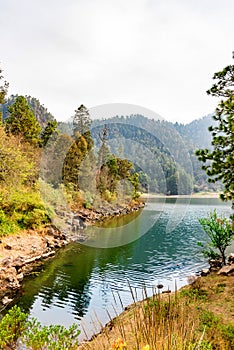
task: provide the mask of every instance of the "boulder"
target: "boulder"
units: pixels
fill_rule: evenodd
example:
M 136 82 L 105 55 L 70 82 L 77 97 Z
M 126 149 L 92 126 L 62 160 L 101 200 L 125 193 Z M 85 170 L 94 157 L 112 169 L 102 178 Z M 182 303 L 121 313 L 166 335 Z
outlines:
M 215 271 L 219 270 L 222 266 L 222 261 L 220 260 L 210 259 L 209 261 L 210 267 L 210 271 Z
M 13 259 L 12 257 L 9 257 L 2 260 L 2 266 L 7 267 L 11 266 Z
M 231 274 L 234 273 L 234 263 L 230 265 L 226 265 L 221 268 L 218 272 L 217 274 L 220 275 L 226 275 L 226 276 Z
M 4 296 L 2 300 L 2 304 L 5 305 L 6 305 L 13 301 L 14 300 L 8 297 L 9 296 Z
M 201 276 L 207 276 L 210 272 L 210 270 L 208 269 L 202 269 L 201 274 Z
M 24 277 L 23 273 L 21 273 L 23 272 L 19 273 L 16 277 L 19 282 L 22 282 Z
M 230 253 L 227 260 L 229 264 L 230 264 L 234 263 L 234 253 Z
M 15 267 L 17 271 L 23 266 L 25 265 L 25 258 L 21 256 L 19 256 L 12 262 L 12 266 Z

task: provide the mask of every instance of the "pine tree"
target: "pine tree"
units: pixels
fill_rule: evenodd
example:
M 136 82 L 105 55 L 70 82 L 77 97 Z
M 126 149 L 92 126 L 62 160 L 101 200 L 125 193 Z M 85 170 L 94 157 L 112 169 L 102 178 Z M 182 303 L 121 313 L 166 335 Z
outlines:
M 217 81 L 207 93 L 210 95 L 218 97 L 222 97 L 222 99 L 219 103 L 214 116 L 212 117 L 218 122 L 217 126 L 212 126 L 208 129 L 212 134 L 213 139 L 212 142 L 213 150 L 203 149 L 197 150 L 196 154 L 199 160 L 208 164 L 203 166 L 204 169 L 209 177 L 209 182 L 216 182 L 221 180 L 224 186 L 223 192 L 221 195 L 221 199 L 226 201 L 231 199 L 233 208 L 234 206 L 234 66 L 230 65 L 223 69 L 222 71 L 215 73 L 213 78 Z
M 9 84 L 5 81 L 3 81 L 3 85 L 0 86 L 0 105 L 4 104 L 5 100 L 5 96 L 6 96 Z M 0 67 L 0 82 L 4 79 L 2 75 L 1 76 L 2 72 L 2 70 Z M 2 112 L 0 109 L 0 125 L 2 122 Z
M 71 146 L 69 150 L 66 155 L 63 166 L 62 174 L 63 184 L 68 185 L 72 184 L 75 190 L 79 189 L 78 179 L 80 167 L 82 162 L 84 159 L 88 151 L 88 147 L 87 142 L 84 136 L 80 136 Z
M 41 144 L 44 148 L 45 147 L 49 140 L 52 134 L 56 132 L 57 125 L 57 121 L 53 120 L 49 120 L 45 128 L 41 134 Z
M 91 121 L 88 109 L 82 104 L 76 111 L 75 109 L 75 114 L 73 118 L 73 133 L 75 137 L 78 132 L 81 135 L 85 135 L 86 133 L 90 131 L 91 123 Z
M 29 106 L 25 97 L 21 96 L 18 96 L 15 101 L 15 103 L 8 108 L 9 114 L 8 118 L 5 121 L 6 127 L 6 131 L 14 135 L 19 135 L 27 142 L 34 145 L 38 144 L 39 140 L 39 136 L 41 129 L 39 124 Z

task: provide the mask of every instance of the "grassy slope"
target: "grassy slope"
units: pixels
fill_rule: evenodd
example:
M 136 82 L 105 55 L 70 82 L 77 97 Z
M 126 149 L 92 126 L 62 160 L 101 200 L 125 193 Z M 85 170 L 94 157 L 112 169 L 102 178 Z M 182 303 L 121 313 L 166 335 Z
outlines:
M 198 278 L 194 283 L 171 295 L 161 295 L 159 301 L 159 295 L 134 304 L 108 325 L 101 334 L 89 342 L 80 346 L 79 349 L 106 349 L 110 350 L 115 341 L 119 338 L 126 342 L 127 347 L 122 349 L 141 349 L 148 344 L 150 345 L 150 350 L 170 349 L 198 349 L 209 350 L 213 349 L 228 350 L 234 349 L 234 325 L 233 321 L 234 311 L 234 276 L 218 276 L 213 274 L 206 277 Z M 113 349 L 118 349 L 118 347 L 113 347 Z

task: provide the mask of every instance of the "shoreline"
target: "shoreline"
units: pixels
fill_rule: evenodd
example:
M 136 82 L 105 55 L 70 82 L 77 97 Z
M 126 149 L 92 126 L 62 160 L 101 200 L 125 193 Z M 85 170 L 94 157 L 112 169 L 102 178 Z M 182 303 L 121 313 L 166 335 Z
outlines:
M 133 348 L 135 335 L 132 329 L 139 330 L 141 327 L 138 319 L 142 320 L 145 315 L 145 322 L 148 322 L 148 315 L 143 313 L 149 305 L 152 308 L 159 303 L 163 306 L 164 302 L 167 306 L 170 302 L 173 307 L 173 302 L 183 300 L 179 298 L 184 291 L 184 296 L 182 296 L 187 304 L 190 297 L 192 302 L 196 302 L 199 306 L 199 310 L 201 310 L 201 303 L 205 306 L 205 310 L 213 311 L 218 317 L 223 316 L 222 320 L 223 324 L 228 324 L 232 318 L 232 310 L 231 303 L 233 292 L 234 273 L 228 275 L 216 273 L 219 271 L 211 272 L 208 276 L 202 276 L 196 277 L 186 285 L 172 292 L 168 291 L 160 291 L 160 288 L 151 296 L 144 295 L 143 300 L 134 300 L 131 304 L 124 308 L 120 314 L 114 317 L 102 327 L 100 331 L 92 336 L 91 339 L 82 341 L 77 348 L 80 350 L 93 350 L 98 349 L 109 350 L 112 344 L 116 343 L 119 338 L 124 341 Z M 207 295 L 207 301 L 205 297 L 200 299 L 198 294 L 200 290 L 205 295 Z M 225 295 L 228 301 L 219 303 L 219 299 Z M 194 289 L 196 291 L 190 294 L 189 291 L 193 291 Z M 219 292 L 213 292 L 217 290 Z
M 57 215 L 62 223 L 62 228 L 59 228 L 53 224 L 47 226 L 39 229 L 21 231 L 17 233 L 2 237 L 0 240 L 0 312 L 13 301 L 15 296 L 20 290 L 24 277 L 28 275 L 49 259 L 53 257 L 59 249 L 70 243 L 75 241 L 84 243 L 86 238 L 84 230 L 87 226 L 98 222 L 102 223 L 115 217 L 122 216 L 141 210 L 144 206 L 143 201 L 129 205 L 123 205 L 116 208 L 110 207 L 102 207 L 100 210 L 84 209 L 74 212 L 68 212 L 65 210 L 60 210 Z
M 220 194 L 221 193 L 213 193 L 205 192 L 203 193 L 194 193 L 187 195 L 169 195 L 153 193 L 143 193 L 141 196 L 142 199 L 151 198 L 167 198 L 165 199 L 174 198 L 208 198 L 206 199 L 213 198 L 219 198 Z

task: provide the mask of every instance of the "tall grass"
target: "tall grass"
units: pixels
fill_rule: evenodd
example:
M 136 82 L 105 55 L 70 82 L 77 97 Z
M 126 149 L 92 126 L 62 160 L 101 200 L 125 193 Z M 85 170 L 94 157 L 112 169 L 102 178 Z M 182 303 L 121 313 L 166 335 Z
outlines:
M 210 350 L 214 349 L 225 350 L 231 350 L 233 345 L 233 336 L 234 326 L 224 326 L 219 318 L 210 312 L 208 314 L 204 306 L 206 295 L 201 287 L 193 285 L 188 293 L 175 291 L 173 294 L 161 294 L 159 289 L 153 291 L 153 296 L 149 298 L 145 286 L 142 291 L 143 301 L 139 302 L 135 292 L 130 286 L 130 290 L 133 300 L 133 304 L 127 310 L 113 320 L 103 329 L 102 334 L 97 336 L 91 341 L 80 346 L 79 349 L 96 349 L 105 350 L 115 349 L 140 350 L 144 349 L 155 350 Z

